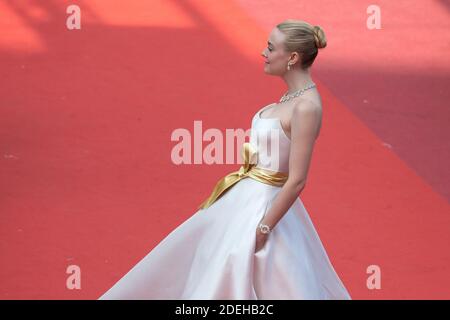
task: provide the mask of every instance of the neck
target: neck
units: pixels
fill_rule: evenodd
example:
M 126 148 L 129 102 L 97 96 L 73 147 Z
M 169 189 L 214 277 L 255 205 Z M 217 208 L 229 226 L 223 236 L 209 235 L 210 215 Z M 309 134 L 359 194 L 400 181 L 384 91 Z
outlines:
M 294 93 L 295 92 L 306 87 L 307 86 L 313 83 L 310 73 L 310 68 L 303 70 L 298 68 L 298 69 L 287 71 L 283 76 L 283 78 L 287 85 L 288 89 L 288 94 Z

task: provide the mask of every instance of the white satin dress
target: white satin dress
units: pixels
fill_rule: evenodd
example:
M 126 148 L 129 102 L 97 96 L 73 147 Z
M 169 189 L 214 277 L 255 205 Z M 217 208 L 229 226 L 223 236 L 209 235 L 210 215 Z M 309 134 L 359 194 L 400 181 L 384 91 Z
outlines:
M 300 198 L 297 199 L 271 232 L 264 247 L 255 254 L 255 235 L 257 227 L 282 187 L 269 185 L 248 177 L 239 181 L 208 208 L 200 209 L 168 235 L 104 294 L 99 299 L 122 299 L 132 300 L 151 299 L 155 300 L 168 299 L 232 300 L 239 299 L 258 300 L 277 299 L 352 299 L 335 271 L 307 212 Z M 258 157 L 256 166 L 271 170 L 285 172 L 289 172 L 289 160 L 290 140 L 284 132 L 278 119 L 272 118 L 261 118 L 260 114 L 267 106 L 256 113 L 252 121 L 250 143 L 257 148 Z M 272 152 L 271 142 L 277 144 L 279 152 Z

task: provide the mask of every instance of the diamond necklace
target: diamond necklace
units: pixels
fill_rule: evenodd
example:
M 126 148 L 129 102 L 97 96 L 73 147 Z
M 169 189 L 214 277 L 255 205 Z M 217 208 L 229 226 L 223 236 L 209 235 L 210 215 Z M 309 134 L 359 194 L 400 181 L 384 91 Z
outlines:
M 279 102 L 282 103 L 298 96 L 302 94 L 307 90 L 312 88 L 316 86 L 315 83 L 312 83 L 312 84 L 302 89 L 300 89 L 293 93 L 289 94 L 288 95 L 288 91 L 281 97 Z

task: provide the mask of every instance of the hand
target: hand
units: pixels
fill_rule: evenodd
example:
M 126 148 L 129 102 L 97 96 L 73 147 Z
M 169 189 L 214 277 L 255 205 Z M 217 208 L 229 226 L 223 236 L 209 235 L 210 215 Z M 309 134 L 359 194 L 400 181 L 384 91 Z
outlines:
M 270 234 L 263 234 L 257 227 L 256 234 L 256 238 L 255 253 L 262 249 L 264 246 L 266 242 L 269 235 Z

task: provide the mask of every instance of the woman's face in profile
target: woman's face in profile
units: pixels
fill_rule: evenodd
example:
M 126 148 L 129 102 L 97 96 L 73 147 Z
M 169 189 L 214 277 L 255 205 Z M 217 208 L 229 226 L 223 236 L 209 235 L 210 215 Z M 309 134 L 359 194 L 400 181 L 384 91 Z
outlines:
M 261 54 L 265 58 L 264 67 L 265 72 L 271 74 L 276 75 L 280 75 L 284 74 L 287 70 L 288 54 L 284 50 L 283 43 L 285 35 L 277 28 L 275 27 L 271 32 L 267 41 L 267 45 Z

